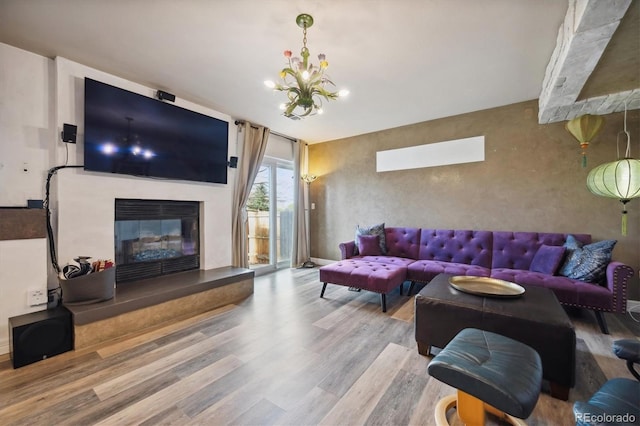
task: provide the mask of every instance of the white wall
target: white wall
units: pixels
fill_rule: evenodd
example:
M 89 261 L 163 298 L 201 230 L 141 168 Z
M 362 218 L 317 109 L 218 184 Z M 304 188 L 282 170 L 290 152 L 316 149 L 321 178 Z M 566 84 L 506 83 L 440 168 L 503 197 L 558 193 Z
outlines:
M 155 90 L 85 66 L 63 58 L 50 59 L 0 43 L 0 161 L 0 206 L 26 206 L 27 199 L 43 199 L 46 174 L 51 167 L 65 164 L 68 149 L 68 164 L 83 164 L 84 76 L 153 98 Z M 114 259 L 114 198 L 167 199 L 201 201 L 201 269 L 231 265 L 231 208 L 235 170 L 229 168 L 228 185 L 158 180 L 89 172 L 79 169 L 61 169 L 52 181 L 52 209 L 59 262 L 62 266 L 78 255 Z M 15 272 L 0 274 L 0 354 L 8 352 L 7 317 L 43 309 L 27 307 L 26 290 L 48 288 L 57 286 L 55 272 L 47 260 L 46 240 L 29 240 L 3 241 L 0 246 L 0 269 L 11 269 Z M 236 155 L 235 127 L 229 116 L 177 98 L 176 105 L 230 122 L 229 156 Z M 59 141 L 63 122 L 78 125 L 77 144 L 66 144 Z M 26 162 L 28 172 L 23 171 Z
M 53 120 L 53 61 L 44 57 L 0 43 L 0 207 L 26 207 L 28 199 L 43 199 L 44 180 L 49 166 L 54 131 Z M 44 309 L 41 307 L 30 307 L 27 303 L 27 290 L 47 290 L 47 271 L 46 238 L 33 239 L 0 241 L 0 354 L 9 353 L 8 328 L 8 318 Z
M 53 144 L 54 124 L 53 81 L 53 61 L 44 57 L 0 43 L 0 206 L 26 207 L 28 199 L 43 199 L 44 180 L 49 166 L 49 158 Z

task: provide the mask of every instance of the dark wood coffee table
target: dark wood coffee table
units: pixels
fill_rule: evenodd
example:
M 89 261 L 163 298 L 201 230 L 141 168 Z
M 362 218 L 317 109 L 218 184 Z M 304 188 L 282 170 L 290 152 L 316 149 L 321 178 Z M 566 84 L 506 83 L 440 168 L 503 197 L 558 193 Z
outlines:
M 420 355 L 430 355 L 431 347 L 444 348 L 462 329 L 472 327 L 500 334 L 527 344 L 537 351 L 541 357 L 543 369 L 543 378 L 549 381 L 551 396 L 567 401 L 570 388 L 575 385 L 575 358 L 576 340 L 574 326 L 552 291 L 543 287 L 525 286 L 525 294 L 516 298 L 500 298 L 479 296 L 458 291 L 449 284 L 450 275 L 442 274 L 437 276 L 415 296 L 415 335 Z

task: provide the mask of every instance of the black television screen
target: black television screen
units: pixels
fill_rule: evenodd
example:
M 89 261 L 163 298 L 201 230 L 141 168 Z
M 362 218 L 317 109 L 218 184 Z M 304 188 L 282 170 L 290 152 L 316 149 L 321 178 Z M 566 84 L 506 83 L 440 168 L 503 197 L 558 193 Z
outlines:
M 87 78 L 85 79 L 84 170 L 181 180 L 221 183 L 227 184 L 228 130 L 228 122 L 221 120 Z

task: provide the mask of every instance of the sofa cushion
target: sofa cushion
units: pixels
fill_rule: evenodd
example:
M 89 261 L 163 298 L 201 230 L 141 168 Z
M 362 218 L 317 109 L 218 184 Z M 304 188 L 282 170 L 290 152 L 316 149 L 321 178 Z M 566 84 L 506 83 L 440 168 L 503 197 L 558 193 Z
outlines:
M 554 276 L 563 259 L 566 248 L 563 246 L 553 246 L 542 244 L 536 253 L 531 263 L 530 270 L 536 272 L 546 273 Z
M 407 279 L 411 281 L 422 282 L 428 282 L 439 274 L 443 273 L 456 275 L 490 277 L 490 269 L 481 266 L 458 263 L 454 263 L 434 260 L 418 260 L 407 266 Z
M 587 282 L 600 284 L 604 282 L 606 277 L 606 269 L 611 260 L 612 252 L 617 240 L 606 240 L 586 245 L 584 245 L 570 234 L 565 244 L 566 249 L 568 253 L 565 261 L 560 270 L 559 274 L 573 279 Z
M 491 277 L 515 283 L 521 285 L 531 285 L 548 288 L 552 289 L 561 303 L 570 304 L 577 304 L 578 300 L 576 289 L 573 280 L 565 277 L 555 276 L 538 272 L 534 272 L 526 270 L 503 268 L 498 268 L 491 271 Z
M 379 241 L 379 235 L 359 235 L 357 236 L 359 251 L 362 256 L 378 256 L 382 254 Z
M 386 246 L 384 222 L 380 224 L 375 225 L 368 227 L 361 227 L 358 225 L 356 226 L 355 237 L 355 242 L 356 246 L 355 255 L 359 254 L 358 237 L 360 235 L 377 235 L 379 238 L 379 243 L 382 255 L 387 253 Z
M 504 268 L 496 268 L 491 271 L 491 277 L 508 281 L 525 286 L 529 285 L 548 288 L 552 290 L 560 302 L 563 304 L 579 306 L 587 306 L 591 309 L 599 309 L 607 311 L 612 310 L 613 304 L 613 293 L 607 288 L 562 276 L 554 276 L 547 274 L 525 270 L 521 270 Z
M 386 256 L 381 255 L 379 256 L 360 256 L 353 259 L 358 259 L 363 261 L 372 262 L 389 265 L 394 265 L 404 267 L 406 267 L 415 261 L 412 259 L 402 257 L 390 256 L 386 255 Z

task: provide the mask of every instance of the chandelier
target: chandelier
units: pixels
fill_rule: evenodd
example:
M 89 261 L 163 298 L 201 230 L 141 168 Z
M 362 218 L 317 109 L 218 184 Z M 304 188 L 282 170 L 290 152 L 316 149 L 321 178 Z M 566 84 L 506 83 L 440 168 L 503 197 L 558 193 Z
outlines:
M 627 236 L 627 214 L 626 205 L 631 199 L 640 197 L 640 160 L 631 158 L 630 143 L 630 135 L 627 129 L 627 107 L 625 102 L 624 119 L 624 130 L 618 134 L 618 136 L 623 132 L 626 136 L 626 147 L 624 159 L 619 159 L 615 161 L 603 164 L 591 170 L 587 177 L 587 187 L 593 194 L 606 197 L 618 199 L 623 204 L 622 217 L 622 234 Z
M 278 73 L 282 81 L 278 83 L 269 80 L 264 82 L 266 86 L 277 91 L 285 92 L 289 101 L 280 105 L 284 116 L 296 120 L 309 116 L 323 113 L 322 104 L 322 97 L 326 100 L 333 100 L 348 95 L 348 90 L 332 91 L 327 89 L 327 85 L 336 86 L 325 73 L 328 63 L 324 54 L 318 54 L 318 66 L 309 61 L 310 53 L 306 45 L 307 41 L 307 29 L 313 25 L 313 16 L 306 14 L 299 14 L 296 19 L 297 25 L 303 29 L 303 46 L 300 53 L 300 57 L 292 57 L 292 53 L 289 49 L 283 52 L 289 64 Z

